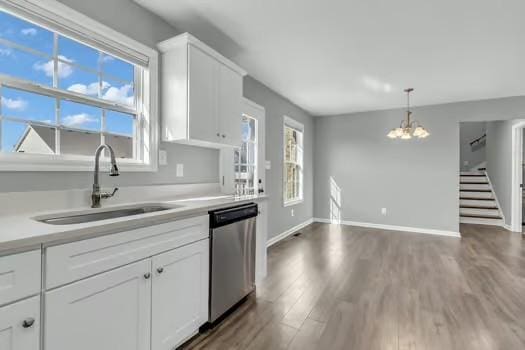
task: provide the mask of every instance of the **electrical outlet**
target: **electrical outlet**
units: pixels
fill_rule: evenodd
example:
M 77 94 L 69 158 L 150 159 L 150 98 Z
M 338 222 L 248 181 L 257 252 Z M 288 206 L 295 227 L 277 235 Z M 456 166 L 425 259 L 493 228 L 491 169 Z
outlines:
M 384 216 L 388 215 L 387 214 L 387 208 L 382 208 L 381 210 L 381 214 Z
M 184 175 L 184 164 L 177 164 L 176 167 L 176 177 L 183 177 Z
M 291 209 L 291 216 L 294 217 L 294 209 Z
M 167 151 L 165 150 L 159 150 L 159 165 L 167 165 Z

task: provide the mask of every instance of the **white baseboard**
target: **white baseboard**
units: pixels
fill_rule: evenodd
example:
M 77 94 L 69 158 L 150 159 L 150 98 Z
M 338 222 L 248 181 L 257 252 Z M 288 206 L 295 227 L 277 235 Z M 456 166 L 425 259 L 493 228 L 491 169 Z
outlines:
M 273 237 L 267 241 L 267 247 L 269 247 L 286 238 L 294 233 L 299 230 L 309 225 L 314 222 L 314 221 L 313 217 L 281 233 L 276 236 Z
M 459 232 L 439 230 L 433 229 L 420 228 L 400 226 L 368 223 L 348 221 L 341 221 L 337 224 L 352 226 L 381 229 L 388 230 L 410 232 L 428 234 L 444 236 L 462 238 Z M 331 219 L 318 218 L 314 218 L 314 222 L 331 223 L 337 223 L 330 220 Z

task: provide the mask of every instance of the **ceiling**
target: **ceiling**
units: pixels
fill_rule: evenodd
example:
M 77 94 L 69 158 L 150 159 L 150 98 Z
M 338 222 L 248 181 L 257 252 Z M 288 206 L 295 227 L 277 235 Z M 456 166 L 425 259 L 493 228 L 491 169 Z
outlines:
M 404 106 L 403 88 L 414 87 L 413 99 L 414 105 L 423 105 L 509 96 L 525 95 L 525 1 L 519 0 L 233 0 L 134 0 L 139 4 L 162 17 L 181 32 L 188 31 L 243 67 L 255 78 L 301 107 L 313 115 L 329 115 L 399 107 Z

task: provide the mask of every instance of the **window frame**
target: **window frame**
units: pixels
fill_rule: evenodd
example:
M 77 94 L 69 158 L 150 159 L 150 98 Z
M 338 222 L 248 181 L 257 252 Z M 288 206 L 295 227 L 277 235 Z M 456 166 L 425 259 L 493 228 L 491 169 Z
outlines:
M 133 147 L 137 159 L 118 159 L 119 168 L 125 171 L 158 171 L 158 141 L 158 55 L 157 51 L 118 32 L 55 0 L 42 1 L 36 0 L 0 0 L 0 10 L 15 16 L 65 37 L 80 41 L 84 45 L 94 48 L 124 60 L 128 57 L 136 57 L 137 61 L 147 61 L 147 65 L 139 69 L 135 63 L 134 86 L 135 101 L 140 101 L 140 107 L 131 107 L 115 102 L 103 100 L 78 93 L 63 90 L 0 74 L 3 83 L 6 87 L 58 98 L 63 98 L 93 106 L 130 114 L 137 114 L 135 119 L 136 136 Z M 93 156 L 71 155 L 62 154 L 48 155 L 21 153 L 8 153 L 0 152 L 0 171 L 92 171 L 94 164 L 94 149 Z M 108 158 L 102 158 L 101 163 L 109 163 Z M 108 131 L 101 129 L 100 134 L 104 135 Z
M 283 207 L 291 206 L 302 203 L 304 200 L 304 125 L 294 119 L 284 115 L 283 120 L 283 144 L 282 148 L 283 152 L 283 157 L 282 161 L 283 169 L 282 193 L 283 199 Z M 289 162 L 286 161 L 286 128 L 294 129 L 302 134 L 301 141 L 301 145 L 300 145 L 303 150 L 301 153 L 301 158 L 302 158 L 300 162 L 292 162 L 295 166 L 299 168 L 300 172 L 299 191 L 299 196 L 292 199 L 287 199 L 287 168 L 286 166 Z

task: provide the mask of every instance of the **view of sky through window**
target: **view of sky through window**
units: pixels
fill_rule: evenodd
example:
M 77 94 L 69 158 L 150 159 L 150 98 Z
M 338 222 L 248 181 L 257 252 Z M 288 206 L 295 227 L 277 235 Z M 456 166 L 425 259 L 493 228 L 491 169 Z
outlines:
M 38 135 L 38 144 L 50 146 L 42 149 L 42 153 L 49 153 L 49 149 L 57 150 L 56 141 L 44 136 L 44 130 L 63 132 L 98 132 L 101 142 L 105 134 L 107 141 L 111 135 L 121 136 L 131 141 L 135 136 L 136 115 L 122 111 L 136 111 L 134 94 L 135 66 L 118 58 L 19 18 L 0 10 L 0 121 L 1 125 L 0 144 L 2 152 L 29 152 L 40 153 L 38 148 L 19 145 L 31 134 Z M 124 106 L 119 109 L 101 103 L 90 105 L 88 101 L 75 99 L 79 95 Z M 42 92 L 39 87 L 58 88 L 72 97 L 59 96 L 50 90 Z M 35 87 L 27 90 L 11 83 L 13 77 L 16 82 L 26 82 Z M 87 149 L 78 154 L 89 153 Z M 76 139 L 70 137 L 72 143 Z

